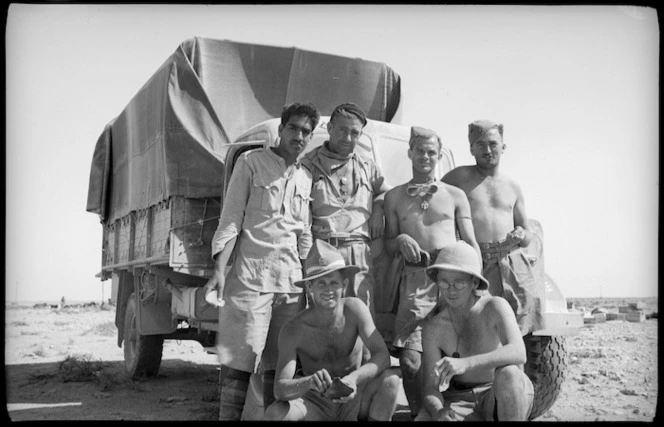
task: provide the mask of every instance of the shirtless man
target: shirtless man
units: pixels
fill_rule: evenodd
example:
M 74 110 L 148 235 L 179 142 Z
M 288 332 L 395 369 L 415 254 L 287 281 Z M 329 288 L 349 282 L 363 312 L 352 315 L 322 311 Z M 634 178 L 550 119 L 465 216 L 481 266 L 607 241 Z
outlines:
M 523 370 L 526 359 L 526 350 L 513 312 L 505 300 L 479 291 L 487 289 L 489 284 L 480 272 L 480 264 L 473 249 L 463 242 L 457 242 L 442 248 L 434 264 L 426 269 L 431 279 L 435 280 L 446 303 L 442 311 L 426 321 L 423 330 L 424 407 L 416 417 L 415 421 L 452 421 L 456 420 L 475 421 L 526 421 L 532 408 L 534 390 L 531 382 Z
M 313 304 L 286 323 L 280 332 L 278 344 L 278 357 L 274 393 L 277 400 L 266 409 L 265 420 L 293 421 L 298 420 L 324 421 L 391 420 L 395 410 L 400 382 L 398 374 L 389 369 L 389 352 L 372 319 L 369 308 L 357 297 L 342 297 L 349 283 L 360 267 L 346 265 L 342 256 L 335 247 L 322 240 L 316 240 L 305 262 L 307 278 L 296 283 L 305 288 Z M 363 346 L 369 347 L 371 357 L 366 363 L 362 364 Z M 336 393 L 339 387 L 348 389 L 346 393 Z M 301 369 L 296 371 L 297 360 L 301 362 Z
M 459 189 L 436 180 L 436 167 L 442 156 L 442 143 L 436 132 L 413 126 L 409 143 L 408 155 L 412 163 L 413 179 L 389 191 L 385 195 L 386 249 L 395 256 L 394 264 L 398 264 L 399 272 L 394 275 L 399 297 L 394 329 L 395 337 L 393 343 L 395 357 L 399 357 L 404 387 L 413 418 L 418 412 L 421 405 L 422 374 L 421 367 L 421 327 L 418 323 L 428 314 L 438 301 L 438 290 L 434 283 L 427 280 L 424 270 L 436 257 L 436 251 L 444 245 L 456 242 L 456 231 L 457 227 L 461 238 L 475 248 L 480 260 L 480 252 L 476 241 L 470 216 L 470 208 L 465 194 Z
M 522 191 L 518 183 L 501 172 L 499 168 L 501 157 L 506 147 L 503 141 L 503 126 L 483 119 L 469 124 L 470 153 L 475 157 L 476 165 L 457 167 L 444 176 L 442 181 L 460 188 L 464 191 L 470 204 L 473 225 L 483 259 L 483 275 L 490 283 L 489 291 L 491 295 L 504 297 L 515 312 L 522 336 L 539 328 L 541 324 L 540 297 L 538 280 L 525 253 L 520 248 L 528 247 L 535 235 L 529 230 Z

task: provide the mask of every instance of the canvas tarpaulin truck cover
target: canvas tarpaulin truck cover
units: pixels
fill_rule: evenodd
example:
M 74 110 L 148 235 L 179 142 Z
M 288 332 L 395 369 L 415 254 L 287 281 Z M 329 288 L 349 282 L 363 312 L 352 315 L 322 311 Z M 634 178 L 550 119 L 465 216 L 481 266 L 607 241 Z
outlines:
M 107 223 L 175 196 L 198 198 L 222 196 L 223 160 L 229 144 L 250 127 L 264 120 L 280 116 L 283 106 L 292 102 L 311 102 L 318 107 L 321 115 L 329 115 L 337 104 L 349 101 L 355 102 L 365 110 L 369 118 L 390 122 L 400 102 L 400 77 L 394 70 L 382 63 L 343 57 L 298 49 L 241 43 L 197 37 L 184 41 L 138 92 L 120 114 L 106 126 L 97 142 L 91 168 L 86 211 L 99 214 L 102 221 Z

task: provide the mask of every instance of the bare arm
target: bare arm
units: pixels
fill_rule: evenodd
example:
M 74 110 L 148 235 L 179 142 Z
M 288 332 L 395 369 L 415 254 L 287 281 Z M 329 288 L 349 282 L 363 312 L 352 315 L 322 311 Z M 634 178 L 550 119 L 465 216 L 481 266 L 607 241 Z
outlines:
M 383 236 L 385 228 L 384 219 L 384 200 L 386 192 L 390 190 L 391 188 L 385 181 L 384 177 L 380 176 L 377 168 L 374 177 L 375 180 L 372 185 L 374 196 L 371 215 L 369 219 L 369 226 L 371 238 L 376 239 Z
M 525 209 L 524 197 L 520 186 L 516 183 L 514 183 L 514 187 L 517 197 L 513 211 L 514 230 L 507 235 L 507 236 L 519 241 L 519 247 L 527 247 L 531 242 L 533 237 L 533 233 L 528 227 L 528 220 Z
M 419 262 L 421 258 L 421 249 L 418 243 L 410 236 L 404 233 L 400 234 L 398 215 L 396 209 L 399 199 L 398 195 L 399 186 L 385 193 L 385 247 L 390 254 L 401 253 L 408 262 Z
M 470 205 L 466 195 L 463 191 L 457 188 L 449 189 L 454 195 L 456 203 L 455 204 L 455 220 L 461 239 L 473 247 L 477 253 L 480 261 L 480 265 L 482 265 L 482 257 L 480 249 L 475 236 L 474 227 L 472 221 Z
M 350 299 L 345 301 L 349 311 L 355 314 L 358 325 L 358 332 L 364 344 L 370 352 L 371 358 L 358 369 L 343 377 L 342 380 L 350 385 L 356 390 L 361 385 L 375 377 L 389 367 L 390 363 L 388 350 L 382 337 L 376 327 L 372 319 L 369 309 L 364 303 L 357 299 Z

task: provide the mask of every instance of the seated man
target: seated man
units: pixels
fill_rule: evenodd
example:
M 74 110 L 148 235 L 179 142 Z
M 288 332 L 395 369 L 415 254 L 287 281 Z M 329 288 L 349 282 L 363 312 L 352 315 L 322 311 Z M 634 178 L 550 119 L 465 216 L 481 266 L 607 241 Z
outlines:
M 427 273 L 437 284 L 446 303 L 439 312 L 426 321 L 423 331 L 424 406 L 415 420 L 420 421 L 482 420 L 487 421 L 496 420 L 504 421 L 527 420 L 533 405 L 533 385 L 523 370 L 526 359 L 526 351 L 514 313 L 505 299 L 477 292 L 488 289 L 489 283 L 481 274 L 481 268 L 475 249 L 461 241 L 442 248 L 434 264 L 427 268 Z
M 274 390 L 276 401 L 267 408 L 264 419 L 289 421 L 302 420 L 325 420 L 329 421 L 358 420 L 374 420 L 389 421 L 394 413 L 400 382 L 398 371 L 389 369 L 390 362 L 387 348 L 373 321 L 368 307 L 360 299 L 353 297 L 343 297 L 350 280 L 360 269 L 356 266 L 347 266 L 335 247 L 322 240 L 316 240 L 305 261 L 306 278 L 294 284 L 304 287 L 313 304 L 283 324 L 278 341 L 278 358 Z M 362 364 L 363 345 L 369 349 L 371 357 L 366 363 Z M 302 368 L 296 371 L 298 359 Z

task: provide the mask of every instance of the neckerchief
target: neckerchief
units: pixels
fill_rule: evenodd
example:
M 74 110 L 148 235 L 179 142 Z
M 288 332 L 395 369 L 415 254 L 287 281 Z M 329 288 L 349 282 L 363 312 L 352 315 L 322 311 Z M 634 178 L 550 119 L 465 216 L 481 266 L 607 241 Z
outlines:
M 320 148 L 318 151 L 317 156 L 327 175 L 331 175 L 332 171 L 333 170 L 343 166 L 353 157 L 353 152 L 345 156 L 340 155 L 329 150 L 328 145 L 329 141 L 326 141 Z

